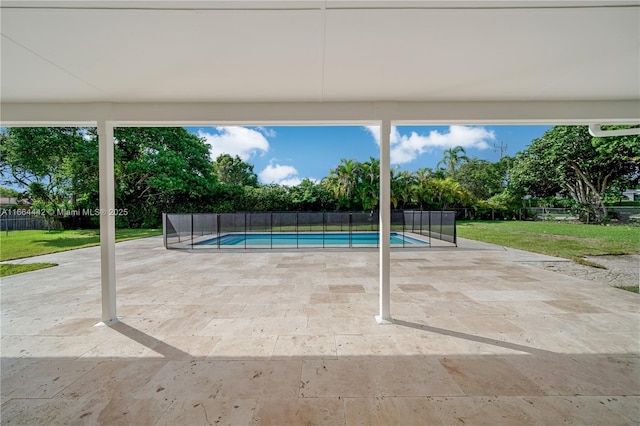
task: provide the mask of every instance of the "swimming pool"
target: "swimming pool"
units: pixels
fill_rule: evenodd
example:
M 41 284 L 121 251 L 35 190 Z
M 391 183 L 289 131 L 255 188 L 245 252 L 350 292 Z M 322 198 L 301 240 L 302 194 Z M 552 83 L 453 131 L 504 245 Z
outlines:
M 379 242 L 379 234 L 375 232 L 357 232 L 351 233 L 343 232 L 321 233 L 305 232 L 295 233 L 231 233 L 208 239 L 194 244 L 200 246 L 223 246 L 227 247 L 250 246 L 264 247 L 269 246 L 287 246 L 291 247 L 306 246 L 333 247 L 366 246 L 377 246 Z M 403 246 L 409 245 L 422 246 L 430 245 L 427 241 L 392 231 L 390 235 L 390 245 Z
M 222 248 L 234 249 L 305 248 L 378 248 L 379 217 L 377 212 L 339 212 L 246 212 L 224 213 L 163 213 L 163 235 L 165 248 L 184 250 Z M 391 246 L 395 248 L 430 248 L 433 239 L 456 244 L 455 212 L 413 211 L 392 211 L 390 220 Z

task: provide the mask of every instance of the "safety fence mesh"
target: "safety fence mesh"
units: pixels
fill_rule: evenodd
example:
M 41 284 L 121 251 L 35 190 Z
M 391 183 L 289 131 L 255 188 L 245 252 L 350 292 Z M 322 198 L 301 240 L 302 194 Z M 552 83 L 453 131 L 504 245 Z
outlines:
M 163 224 L 164 244 L 166 248 L 186 249 L 239 248 L 364 247 L 379 247 L 379 212 L 256 212 L 175 214 L 171 213 L 163 214 Z M 456 244 L 456 216 L 454 211 L 405 211 L 391 211 L 391 247 L 431 247 L 431 238 Z

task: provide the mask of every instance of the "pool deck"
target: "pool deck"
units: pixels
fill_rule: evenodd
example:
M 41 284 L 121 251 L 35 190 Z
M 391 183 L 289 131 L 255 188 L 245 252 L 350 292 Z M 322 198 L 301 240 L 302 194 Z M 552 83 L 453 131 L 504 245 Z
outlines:
M 533 262 L 566 260 L 460 239 L 458 249 L 447 245 L 432 248 L 391 250 L 391 312 L 395 323 L 379 326 L 373 318 L 378 312 L 378 252 L 374 250 L 318 250 L 194 251 L 164 250 L 161 237 L 117 243 L 117 293 L 120 322 L 111 327 L 98 326 L 101 305 L 99 251 L 97 247 L 27 259 L 59 263 L 57 267 L 4 278 L 1 284 L 1 421 L 3 425 L 95 424 L 164 425 L 219 424 L 437 425 L 468 424 L 640 424 L 640 296 L 611 287 L 535 268 Z

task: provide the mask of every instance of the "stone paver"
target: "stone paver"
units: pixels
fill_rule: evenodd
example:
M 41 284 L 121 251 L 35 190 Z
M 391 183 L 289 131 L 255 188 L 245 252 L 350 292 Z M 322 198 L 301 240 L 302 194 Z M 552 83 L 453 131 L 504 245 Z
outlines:
M 165 250 L 159 237 L 116 244 L 119 323 L 111 327 L 93 327 L 100 319 L 99 248 L 91 248 L 30 259 L 59 263 L 57 267 L 4 278 L 1 284 L 1 422 L 8 425 L 93 424 L 179 425 L 184 424 L 344 424 L 350 425 L 429 424 L 638 424 L 640 417 L 640 296 L 600 284 L 538 268 L 532 265 L 559 259 L 461 239 L 458 248 L 442 246 L 424 250 L 393 250 L 391 311 L 395 324 L 379 326 L 373 319 L 378 310 L 378 251 L 353 250 L 198 252 Z

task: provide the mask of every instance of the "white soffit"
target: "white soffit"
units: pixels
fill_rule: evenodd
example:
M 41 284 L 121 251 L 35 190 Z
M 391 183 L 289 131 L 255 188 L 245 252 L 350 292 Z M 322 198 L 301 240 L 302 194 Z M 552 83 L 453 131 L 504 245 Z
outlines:
M 5 1 L 1 2 L 1 97 L 2 105 L 24 103 L 184 103 L 391 102 L 425 102 L 640 101 L 640 1 L 281 1 L 188 1 Z
M 638 9 L 616 8 L 541 8 L 537 9 L 470 9 L 334 11 L 327 12 L 324 98 L 334 100 L 345 100 L 349 97 L 364 101 L 372 93 L 378 99 L 457 101 L 480 100 L 581 100 L 634 99 L 640 98 L 640 17 Z
M 3 11 L 2 22 L 3 42 L 17 43 L 44 67 L 53 64 L 68 75 L 67 80 L 62 83 L 67 95 L 61 98 L 51 90 L 46 68 L 38 78 L 24 73 L 23 63 L 13 55 L 15 49 L 2 53 L 2 92 L 4 101 L 113 101 L 118 102 L 141 101 L 250 101 L 282 98 L 289 101 L 321 99 L 321 17 L 318 12 L 300 11 L 202 11 L 59 9 L 16 9 Z M 86 93 L 86 85 L 96 88 L 96 93 Z

